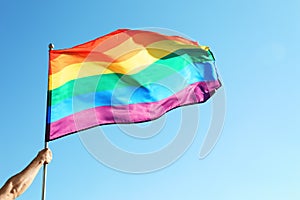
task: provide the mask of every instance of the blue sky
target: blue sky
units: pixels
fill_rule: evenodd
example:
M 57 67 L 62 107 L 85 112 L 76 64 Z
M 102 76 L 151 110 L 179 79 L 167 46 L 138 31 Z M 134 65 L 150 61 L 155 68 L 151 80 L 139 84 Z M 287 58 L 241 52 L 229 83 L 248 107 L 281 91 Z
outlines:
M 77 134 L 54 141 L 49 144 L 53 152 L 53 162 L 48 166 L 47 199 L 70 199 L 74 200 L 89 199 L 135 200 L 144 199 L 203 199 L 210 200 L 223 199 L 238 200 L 269 199 L 276 200 L 287 199 L 291 200 L 300 198 L 299 186 L 300 174 L 300 140 L 299 131 L 300 93 L 298 87 L 299 72 L 300 30 L 300 2 L 295 0 L 285 1 L 255 0 L 246 2 L 234 0 L 222 1 L 188 1 L 178 2 L 166 0 L 140 1 L 107 1 L 103 3 L 95 0 L 85 1 L 29 1 L 1 0 L 0 5 L 1 77 L 0 120 L 0 186 L 10 177 L 24 168 L 44 145 L 45 108 L 47 79 L 48 45 L 52 41 L 57 49 L 69 47 L 90 40 L 119 28 L 159 27 L 171 29 L 181 32 L 196 40 L 201 44 L 210 46 L 216 58 L 219 72 L 222 77 L 226 91 L 226 119 L 222 135 L 216 146 L 209 156 L 202 160 L 198 159 L 199 150 L 205 136 L 210 108 L 210 102 L 200 105 L 199 131 L 192 145 L 178 161 L 166 168 L 153 173 L 141 174 L 132 174 L 120 172 L 105 166 L 93 158 L 83 146 Z M 41 172 L 30 188 L 20 199 L 38 199 L 41 195 Z M 125 136 L 110 136 L 118 133 L 115 126 L 104 127 L 107 135 L 116 140 Z M 167 117 L 176 118 L 177 112 L 170 112 Z M 171 128 L 165 132 L 172 132 Z

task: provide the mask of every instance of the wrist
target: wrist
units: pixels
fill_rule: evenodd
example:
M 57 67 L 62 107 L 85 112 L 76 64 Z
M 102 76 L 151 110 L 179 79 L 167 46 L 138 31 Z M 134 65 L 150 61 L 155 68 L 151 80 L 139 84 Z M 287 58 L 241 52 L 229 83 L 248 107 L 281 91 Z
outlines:
M 38 154 L 34 160 L 35 164 L 38 165 L 43 165 L 45 161 L 45 159 L 44 159 L 40 156 Z

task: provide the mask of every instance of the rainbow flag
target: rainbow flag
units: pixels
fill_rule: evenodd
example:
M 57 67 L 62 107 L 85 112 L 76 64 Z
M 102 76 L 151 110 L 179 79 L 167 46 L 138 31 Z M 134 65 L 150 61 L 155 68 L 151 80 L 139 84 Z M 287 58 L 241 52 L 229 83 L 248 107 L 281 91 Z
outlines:
M 46 140 L 50 141 L 72 133 L 100 125 L 119 123 L 132 123 L 149 121 L 158 118 L 168 111 L 180 106 L 204 102 L 210 98 L 221 85 L 216 70 L 214 56 L 208 47 L 198 45 L 198 43 L 179 36 L 170 36 L 150 31 L 138 30 L 120 29 L 99 38 L 71 48 L 59 50 L 50 50 L 47 121 Z

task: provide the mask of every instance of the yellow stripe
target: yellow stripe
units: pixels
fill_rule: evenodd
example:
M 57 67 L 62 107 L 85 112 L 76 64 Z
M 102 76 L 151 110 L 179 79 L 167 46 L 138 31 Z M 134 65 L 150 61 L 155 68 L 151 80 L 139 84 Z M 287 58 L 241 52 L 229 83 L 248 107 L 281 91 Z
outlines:
M 89 62 L 73 64 L 66 67 L 62 70 L 55 74 L 50 75 L 49 80 L 49 90 L 52 90 L 61 86 L 67 82 L 75 79 L 90 76 L 96 75 L 113 73 L 128 74 L 134 74 L 142 70 L 159 59 L 150 56 L 146 50 L 144 50 L 139 52 L 135 55 L 122 62 L 109 63 L 105 62 Z M 120 59 L 123 60 L 124 58 Z M 139 63 L 139 65 L 136 64 Z M 125 57 L 127 56 L 122 56 Z
M 137 73 L 156 61 L 165 56 L 179 49 L 190 48 L 200 48 L 206 51 L 208 50 L 208 47 L 201 46 L 185 45 L 181 43 L 176 42 L 167 40 L 154 43 L 150 44 L 146 48 L 133 42 L 131 38 L 117 47 L 104 53 L 112 57 L 117 58 L 113 63 L 103 62 L 88 62 L 72 64 L 66 67 L 60 71 L 54 74 L 50 75 L 49 80 L 49 91 L 57 88 L 69 81 L 79 78 L 96 75 L 113 73 L 128 74 L 133 74 Z
M 209 47 L 205 46 L 198 46 L 190 45 L 182 43 L 181 43 L 177 41 L 163 40 L 165 41 L 161 41 L 153 43 L 147 46 L 147 48 L 156 49 L 167 51 L 170 53 L 180 49 L 201 49 L 205 51 L 208 51 L 209 49 Z

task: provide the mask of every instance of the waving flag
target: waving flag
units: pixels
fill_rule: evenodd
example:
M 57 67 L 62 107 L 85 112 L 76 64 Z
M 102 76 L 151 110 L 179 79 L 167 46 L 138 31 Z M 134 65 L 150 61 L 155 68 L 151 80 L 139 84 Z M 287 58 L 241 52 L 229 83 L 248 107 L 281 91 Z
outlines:
M 49 141 L 73 133 L 99 125 L 119 123 L 130 123 L 143 122 L 156 119 L 172 109 L 181 106 L 204 102 L 221 86 L 215 67 L 215 60 L 212 53 L 208 47 L 198 45 L 198 43 L 179 36 L 169 36 L 150 31 L 121 29 L 91 41 L 71 48 L 59 50 L 50 50 L 47 123 L 46 140 Z

